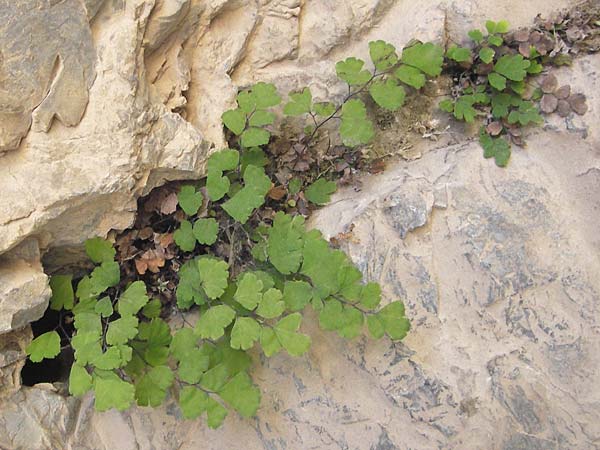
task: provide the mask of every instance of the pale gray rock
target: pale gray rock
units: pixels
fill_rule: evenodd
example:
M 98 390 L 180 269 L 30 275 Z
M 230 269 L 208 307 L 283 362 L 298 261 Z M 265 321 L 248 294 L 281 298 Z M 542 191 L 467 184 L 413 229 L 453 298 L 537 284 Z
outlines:
M 51 293 L 48 284 L 48 278 L 44 272 L 41 264 L 38 244 L 36 240 L 28 239 L 16 248 L 12 253 L 0 255 L 0 335 L 13 330 L 17 330 L 42 317 L 47 307 Z
M 63 125 L 73 126 L 79 123 L 88 102 L 88 91 L 95 77 L 94 63 L 96 58 L 86 10 L 79 0 L 49 1 L 25 0 L 17 2 L 2 0 L 0 4 L 0 153 L 16 149 L 31 126 L 37 131 L 48 131 L 55 116 Z
M 26 360 L 25 349 L 32 339 L 32 333 L 30 327 L 26 326 L 24 328 L 0 335 L 0 401 L 10 396 L 21 388 L 21 372 Z

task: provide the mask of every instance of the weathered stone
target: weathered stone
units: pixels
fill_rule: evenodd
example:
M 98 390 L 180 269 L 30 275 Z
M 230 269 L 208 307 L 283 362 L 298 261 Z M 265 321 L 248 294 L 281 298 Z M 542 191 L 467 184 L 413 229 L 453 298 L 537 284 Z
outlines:
M 0 401 L 9 396 L 20 389 L 21 385 L 21 372 L 26 360 L 25 349 L 32 339 L 31 329 L 27 326 L 19 330 L 0 335 Z
M 11 397 L 1 402 L 0 407 L 0 448 L 14 450 L 61 450 L 70 448 L 68 442 L 70 434 L 79 432 L 77 420 L 77 411 L 80 401 L 72 397 L 66 398 L 48 390 L 32 388 L 23 388 Z
M 79 123 L 88 102 L 88 91 L 95 77 L 95 54 L 86 10 L 79 0 L 68 0 L 57 2 L 30 0 L 16 2 L 1 0 L 0 5 L 0 153 L 17 148 L 23 136 L 27 135 L 30 125 L 37 131 L 48 131 L 55 116 L 66 126 L 73 126 Z M 61 33 L 55 33 L 59 27 Z
M 19 329 L 42 317 L 47 307 L 50 294 L 47 277 L 44 272 L 40 260 L 40 256 L 37 241 L 29 239 L 16 248 L 11 254 L 0 255 L 0 334 Z

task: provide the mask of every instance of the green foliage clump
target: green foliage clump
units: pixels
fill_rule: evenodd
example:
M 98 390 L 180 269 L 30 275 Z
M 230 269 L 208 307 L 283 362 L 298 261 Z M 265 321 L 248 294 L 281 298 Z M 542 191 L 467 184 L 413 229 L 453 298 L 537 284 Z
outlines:
M 112 408 L 123 410 L 135 402 L 141 406 L 160 406 L 170 394 L 177 399 L 184 418 L 192 419 L 205 414 L 209 427 L 219 427 L 231 408 L 246 418 L 254 415 L 259 407 L 261 394 L 250 378 L 251 349 L 259 349 L 268 357 L 284 351 L 293 356 L 301 356 L 309 350 L 312 338 L 301 332 L 302 312 L 309 308 L 317 312 L 320 326 L 350 340 L 368 329 L 373 338 L 403 339 L 411 327 L 402 303 L 397 300 L 380 308 L 381 292 L 377 283 L 362 283 L 362 275 L 343 252 L 331 248 L 318 231 L 305 229 L 304 216 L 278 212 L 269 220 L 257 221 L 256 216 L 273 184 L 265 169 L 268 159 L 261 147 L 269 141 L 270 132 L 264 128 L 273 123 L 275 115 L 270 109 L 281 102 L 273 85 L 261 83 L 238 95 L 238 108 L 223 114 L 223 122 L 237 137 L 239 148 L 222 150 L 212 154 L 207 163 L 207 176 L 200 184 L 182 186 L 177 197 L 183 217 L 172 238 L 184 254 L 191 255 L 178 271 L 177 308 L 181 311 L 196 309 L 199 317 L 193 325 L 186 320 L 175 330 L 162 317 L 159 299 L 150 299 L 143 281 L 132 281 L 123 288 L 113 246 L 105 240 L 95 238 L 86 242 L 86 250 L 96 267 L 73 287 L 71 275 L 52 276 L 52 308 L 72 315 L 75 332 L 70 340 L 75 356 L 69 379 L 69 392 L 77 396 L 94 391 L 96 409 L 102 411 Z M 352 128 L 343 137 L 357 143 L 366 141 L 372 132 L 363 101 L 352 99 L 339 108 L 326 103 L 314 104 L 307 88 L 292 96 L 283 109 L 289 115 L 311 114 L 332 116 L 341 110 L 342 124 L 352 122 Z M 232 268 L 237 258 L 223 259 L 212 248 L 232 230 L 247 237 L 253 259 L 243 267 Z M 54 357 L 60 352 L 60 337 L 56 330 L 35 338 L 27 350 L 33 362 Z M 335 182 L 320 178 L 305 188 L 306 198 L 316 205 L 325 205 L 336 188 Z M 365 79 L 360 62 L 350 61 L 340 67 L 340 73 L 354 84 Z M 289 189 L 298 192 L 303 186 L 297 182 Z M 390 63 L 396 58 L 387 52 L 385 57 Z M 385 65 L 381 55 L 378 65 Z
M 297 357 L 309 351 L 312 338 L 301 332 L 302 314 L 309 307 L 317 314 L 320 327 L 351 340 L 367 330 L 373 338 L 403 339 L 411 328 L 402 301 L 382 302 L 380 285 L 363 282 L 362 274 L 342 251 L 331 248 L 318 230 L 306 230 L 304 216 L 270 209 L 269 215 L 261 213 L 273 189 L 268 156 L 262 147 L 269 145 L 281 97 L 273 84 L 259 83 L 237 95 L 237 107 L 222 114 L 223 123 L 232 134 L 231 147 L 212 154 L 208 161 L 206 178 L 195 185 L 182 186 L 177 197 L 181 214 L 173 238 L 183 257 L 177 273 L 176 306 L 179 311 L 197 310 L 198 319 L 175 329 L 161 317 L 165 316 L 160 300 L 149 298 L 144 281 L 123 282 L 114 246 L 99 237 L 87 241 L 84 248 L 96 267 L 75 284 L 72 275 L 55 275 L 51 279 L 52 296 L 49 307 L 71 317 L 75 331 L 69 342 L 76 358 L 70 372 L 69 393 L 78 396 L 93 390 L 97 410 L 126 409 L 134 402 L 141 406 L 160 406 L 169 395 L 177 399 L 184 418 L 193 419 L 205 413 L 209 427 L 219 427 L 231 408 L 246 418 L 255 415 L 262 396 L 250 377 L 251 349 L 261 350 L 267 358 L 283 351 Z M 381 108 L 394 112 L 403 106 L 407 95 L 423 88 L 429 79 L 438 77 L 445 68 L 476 69 L 477 78 L 468 78 L 455 97 L 441 102 L 440 108 L 469 123 L 484 116 L 479 138 L 486 158 L 494 158 L 498 167 L 507 165 L 511 151 L 509 141 L 503 137 L 519 127 L 540 123 L 541 117 L 534 101 L 541 96 L 528 90 L 529 77 L 542 71 L 542 56 L 530 48 L 527 58 L 503 45 L 508 22 L 486 22 L 487 35 L 477 29 L 469 32 L 474 48 L 452 46 L 445 51 L 437 44 L 415 42 L 398 54 L 394 46 L 381 40 L 369 43 L 370 64 L 352 56 L 336 64 L 336 75 L 349 86 L 342 103 L 315 102 L 309 87 L 290 93 L 288 102 L 283 105 L 283 114 L 312 121 L 305 129 L 307 134 L 295 144 L 299 153 L 311 146 L 318 130 L 331 121 L 338 120 L 341 140 L 347 148 L 371 143 L 375 133 L 364 98 L 368 95 Z M 336 188 L 336 182 L 318 175 L 312 181 L 291 177 L 284 189 L 318 206 L 328 203 Z M 61 350 L 61 335 L 52 330 L 33 339 L 26 352 L 34 363 L 57 356 Z M 227 260 L 216 249 L 226 236 L 232 252 L 236 233 L 245 241 L 246 259 L 242 267 L 235 266 L 237 260 L 231 253 Z
M 548 58 L 539 53 L 534 47 L 520 46 L 518 50 L 510 47 L 505 41 L 505 37 L 510 30 L 508 22 L 504 21 L 497 22 L 486 21 L 486 34 L 479 30 L 471 30 L 468 35 L 473 42 L 473 47 L 458 47 L 454 45 L 446 50 L 446 65 L 451 72 L 460 73 L 460 82 L 458 86 L 458 94 L 452 99 L 443 100 L 439 105 L 441 109 L 452 114 L 456 119 L 471 123 L 479 119 L 483 122 L 479 135 L 480 143 L 484 150 L 484 158 L 494 158 L 497 165 L 503 167 L 507 165 L 511 154 L 511 141 L 523 145 L 520 128 L 530 125 L 538 125 L 543 121 L 536 102 L 541 97 L 539 89 L 532 88 L 531 78 L 542 72 L 544 63 L 548 63 Z

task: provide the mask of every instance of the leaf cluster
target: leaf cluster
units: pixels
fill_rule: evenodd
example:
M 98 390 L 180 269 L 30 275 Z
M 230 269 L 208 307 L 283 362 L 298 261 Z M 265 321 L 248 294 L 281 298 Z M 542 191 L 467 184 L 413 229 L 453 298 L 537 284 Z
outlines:
M 541 96 L 539 90 L 531 90 L 531 78 L 543 71 L 544 58 L 534 47 L 524 50 L 523 45 L 512 47 L 504 40 L 510 29 L 507 21 L 494 22 L 486 21 L 486 34 L 480 30 L 471 30 L 469 34 L 473 47 L 459 47 L 453 44 L 446 52 L 446 65 L 449 71 L 460 73 L 459 94 L 452 99 L 443 100 L 439 105 L 441 109 L 452 114 L 456 119 L 471 123 L 479 119 L 483 122 L 480 134 L 480 142 L 484 150 L 484 157 L 495 157 L 496 164 L 502 167 L 507 165 L 511 152 L 510 142 L 523 145 L 520 128 L 530 125 L 538 125 L 543 121 L 536 102 Z

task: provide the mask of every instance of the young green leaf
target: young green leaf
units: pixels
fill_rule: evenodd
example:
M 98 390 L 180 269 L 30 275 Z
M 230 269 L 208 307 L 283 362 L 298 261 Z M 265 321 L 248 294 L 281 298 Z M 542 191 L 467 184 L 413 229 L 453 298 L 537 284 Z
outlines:
M 521 100 L 517 98 L 510 94 L 505 93 L 501 93 L 492 96 L 491 100 L 492 108 L 492 113 L 493 117 L 498 119 L 508 116 L 510 106 L 517 106 L 520 101 Z
M 533 103 L 534 102 L 521 101 L 519 105 L 519 109 L 514 110 L 509 113 L 508 118 L 508 123 L 513 124 L 517 123 L 523 126 L 529 125 L 531 123 L 538 124 L 543 122 L 542 116 L 541 116 L 539 111 Z
M 364 61 L 354 57 L 350 57 L 335 64 L 336 72 L 338 77 L 350 85 L 362 85 L 367 83 L 371 78 L 371 73 L 367 70 L 363 70 Z
M 106 336 L 106 342 L 110 345 L 114 345 L 125 344 L 136 336 L 138 331 L 137 327 L 138 325 L 138 321 L 137 317 L 131 316 L 125 316 L 110 323 Z
M 285 115 L 294 116 L 298 116 L 307 113 L 311 112 L 312 102 L 312 97 L 309 87 L 303 89 L 303 91 L 298 93 L 289 93 L 290 100 L 285 106 L 283 111 Z
M 91 291 L 95 296 L 105 291 L 105 290 L 118 284 L 120 280 L 120 270 L 118 262 L 105 260 L 101 265 L 96 267 L 92 272 L 90 277 Z
M 251 94 L 254 98 L 255 103 L 257 109 L 263 109 L 279 105 L 281 101 L 281 97 L 278 95 L 276 87 L 270 83 L 260 82 L 251 87 Z
M 77 331 L 80 332 L 93 333 L 99 336 L 102 334 L 102 325 L 100 315 L 96 313 L 88 313 L 84 313 L 76 314 L 74 318 L 74 325 Z
M 113 308 L 111 300 L 109 297 L 104 297 L 95 304 L 94 308 L 94 312 L 99 315 L 105 318 L 110 317 L 113 313 Z
M 410 322 L 405 316 L 405 309 L 403 303 L 398 300 L 387 305 L 377 313 L 377 317 L 381 322 L 386 333 L 393 340 L 399 340 L 404 338 L 410 329 Z
M 262 296 L 263 283 L 254 273 L 246 272 L 241 277 L 237 285 L 237 288 L 233 297 L 236 301 L 245 308 L 251 311 L 260 303 Z
M 271 180 L 265 173 L 264 169 L 256 166 L 248 166 L 243 176 L 245 187 L 237 193 L 222 205 L 223 209 L 232 217 L 237 221 L 243 224 L 247 221 L 256 208 L 260 207 L 264 203 L 264 199 L 271 187 Z
M 328 117 L 334 114 L 336 109 L 335 105 L 333 103 L 329 102 L 322 102 L 318 103 L 313 104 L 313 110 L 316 115 L 323 117 Z
M 241 138 L 240 142 L 242 146 L 246 148 L 255 147 L 268 144 L 270 138 L 270 134 L 268 131 L 261 128 L 254 127 L 250 127 L 243 132 Z
M 366 317 L 367 322 L 367 326 L 369 331 L 371 335 L 374 339 L 378 339 L 382 338 L 385 334 L 385 330 L 383 324 L 379 318 L 375 315 L 370 315 Z
M 57 311 L 62 309 L 71 310 L 74 305 L 74 295 L 72 283 L 72 275 L 54 275 L 50 277 L 50 285 L 52 293 L 52 297 L 50 299 L 50 308 Z
M 205 392 L 193 386 L 184 386 L 181 390 L 179 396 L 179 405 L 181 409 L 183 417 L 186 419 L 197 419 L 203 412 L 207 410 L 209 397 Z
M 481 61 L 487 64 L 491 63 L 492 62 L 495 55 L 495 50 L 492 49 L 488 47 L 484 47 L 480 49 L 479 53 L 479 57 Z
M 116 252 L 111 243 L 104 239 L 97 237 L 85 240 L 85 249 L 87 254 L 91 260 L 95 263 L 99 264 L 105 261 L 113 261 L 115 256 Z
M 336 191 L 337 187 L 335 182 L 326 180 L 325 178 L 320 178 L 313 183 L 306 189 L 305 194 L 306 199 L 317 205 L 324 205 L 330 202 L 330 195 Z
M 71 339 L 71 345 L 75 352 L 75 359 L 79 364 L 83 365 L 91 363 L 101 357 L 102 353 L 102 349 L 100 345 L 100 337 L 94 333 L 79 332 Z
M 180 227 L 174 232 L 173 237 L 175 242 L 179 248 L 184 251 L 190 252 L 194 250 L 196 245 L 196 238 L 193 231 L 193 226 L 188 220 L 184 220 L 180 223 Z
M 243 175 L 247 166 L 251 165 L 259 167 L 263 167 L 268 165 L 270 161 L 267 157 L 264 151 L 258 147 L 256 147 L 249 149 L 245 150 L 242 154 L 240 162 L 240 167 L 242 175 Z
M 215 299 L 221 296 L 225 290 L 228 284 L 229 273 L 228 271 L 229 265 L 224 261 L 209 257 L 200 257 L 197 261 L 198 269 L 202 286 L 207 296 L 211 299 Z
M 449 113 L 453 113 L 454 111 L 454 103 L 453 101 L 449 99 L 444 99 L 446 100 L 442 100 L 439 104 L 439 108 L 444 111 Z
M 159 317 L 162 309 L 162 305 L 159 299 L 151 299 L 142 309 L 142 314 L 147 318 L 151 319 Z
M 300 326 L 302 317 L 300 313 L 293 313 L 279 320 L 273 328 L 273 330 L 281 346 L 292 356 L 300 356 L 305 353 L 310 348 L 311 340 L 309 336 L 297 332 Z
M 226 111 L 222 114 L 221 118 L 225 126 L 236 135 L 240 135 L 245 128 L 246 124 L 246 113 L 239 108 Z
M 170 353 L 176 360 L 181 361 L 188 359 L 194 350 L 197 349 L 197 345 L 198 337 L 194 334 L 194 330 L 188 327 L 184 327 L 175 332 L 172 340 L 170 344 Z
M 525 59 L 522 55 L 518 54 L 516 55 L 505 55 L 499 58 L 494 67 L 494 71 L 512 81 L 523 81 L 527 74 L 527 69 L 530 65 L 530 61 Z
M 200 337 L 204 339 L 208 338 L 214 340 L 218 339 L 223 336 L 225 328 L 232 322 L 235 317 L 235 311 L 230 307 L 226 305 L 218 305 L 210 308 L 201 315 L 195 327 L 195 333 Z
M 152 368 L 145 374 L 141 378 L 135 385 L 135 397 L 139 406 L 147 406 L 158 407 L 163 403 L 166 397 L 167 390 L 173 383 L 174 379 L 174 375 L 170 368 L 166 366 L 157 366 Z
M 84 367 L 76 363 L 74 363 L 71 368 L 70 372 L 69 381 L 69 394 L 76 396 L 80 396 L 92 389 L 92 378 L 91 376 Z
M 275 216 L 273 222 L 273 226 L 269 229 L 268 234 L 267 252 L 271 263 L 280 273 L 286 275 L 297 271 L 302 260 L 303 246 L 304 222 L 304 218 L 299 215 L 293 217 L 282 212 L 278 212 Z
M 350 99 L 342 107 L 342 121 L 339 130 L 343 143 L 348 146 L 353 147 L 363 144 L 367 144 L 373 139 L 374 135 L 373 125 L 367 117 L 366 107 L 362 101 L 358 99 Z
M 209 198 L 213 201 L 220 200 L 228 191 L 230 186 L 230 182 L 228 178 L 223 176 L 223 171 L 233 170 L 237 167 L 239 160 L 239 154 L 237 150 L 225 149 L 212 154 L 208 160 L 207 165 L 207 182 L 206 186 Z
M 381 81 L 376 81 L 371 84 L 369 88 L 369 92 L 374 101 L 383 108 L 392 111 L 396 111 L 404 104 L 406 93 L 403 86 L 399 86 L 393 78 L 388 78 L 385 82 Z
M 420 70 L 414 67 L 404 64 L 398 67 L 395 71 L 394 74 L 399 80 L 408 85 L 417 89 L 422 88 L 426 83 L 426 78 L 424 73 Z
M 268 111 L 261 110 L 257 110 L 250 116 L 249 123 L 250 127 L 259 127 L 273 124 L 275 120 L 275 115 Z
M 343 307 L 340 301 L 334 299 L 330 299 L 325 301 L 322 309 L 319 314 L 319 324 L 322 329 L 328 331 L 334 331 L 340 329 L 344 324 L 344 320 Z
M 251 417 L 255 415 L 260 404 L 261 396 L 260 391 L 257 387 L 253 385 L 252 380 L 246 372 L 240 372 L 231 379 L 219 392 L 219 396 L 244 417 Z
M 105 370 L 112 370 L 116 369 L 120 367 L 126 363 L 123 359 L 119 348 L 115 346 L 109 347 L 99 356 L 90 363 L 98 369 Z
M 489 37 L 488 35 L 488 44 L 495 47 L 501 47 L 504 42 L 503 38 L 499 36 L 494 35 L 490 35 Z
M 383 72 L 395 66 L 398 62 L 398 57 L 394 46 L 381 40 L 369 42 L 369 51 L 371 59 L 377 71 Z
M 95 371 L 94 376 L 95 409 L 101 412 L 114 408 L 120 411 L 128 409 L 134 399 L 135 389 L 133 385 L 121 379 L 115 374 L 111 372 L 102 372 L 102 376 L 98 374 L 101 372 Z
M 401 58 L 402 62 L 419 69 L 424 72 L 429 76 L 436 77 L 440 75 L 442 70 L 444 52 L 443 48 L 432 43 L 418 43 L 410 47 L 404 49 Z
M 463 95 L 455 102 L 454 107 L 454 114 L 455 118 L 469 122 L 473 122 L 477 114 L 477 110 L 473 106 L 475 103 L 475 98 L 471 95 Z
M 489 34 L 503 34 L 508 32 L 510 28 L 509 24 L 507 21 L 503 20 L 496 22 L 489 20 L 487 20 L 485 25 L 487 30 Z
M 360 302 L 365 308 L 370 309 L 374 309 L 380 304 L 381 298 L 381 288 L 379 284 L 374 282 L 370 282 L 363 286 L 360 295 Z
M 60 352 L 60 337 L 56 331 L 49 331 L 33 339 L 26 349 L 26 353 L 31 361 L 36 363 L 41 361 L 44 359 L 51 359 L 57 356 Z
M 489 136 L 483 128 L 480 134 L 480 143 L 484 150 L 484 157 L 489 158 L 494 157 L 496 164 L 500 167 L 505 167 L 508 163 L 511 153 L 510 145 L 504 138 L 494 138 Z
M 188 355 L 188 357 L 180 361 L 178 369 L 178 376 L 180 380 L 191 384 L 195 384 L 199 382 L 206 371 L 209 367 L 210 363 L 210 358 L 208 354 L 201 349 L 194 348 Z
M 497 73 L 493 72 L 489 74 L 488 75 L 488 80 L 491 86 L 499 91 L 503 91 L 506 87 L 506 83 L 507 81 L 505 77 Z
M 281 291 L 275 288 L 271 288 L 264 293 L 256 311 L 258 315 L 266 319 L 272 319 L 280 316 L 284 312 L 285 308 L 285 304 L 282 300 L 283 295 Z
M 468 35 L 475 43 L 480 44 L 484 37 L 482 32 L 479 30 L 477 29 L 475 29 L 468 32 Z
M 196 192 L 195 186 L 187 185 L 182 187 L 178 195 L 178 202 L 182 209 L 188 216 L 192 216 L 196 214 L 201 206 L 203 202 L 203 196 L 201 192 Z
M 217 392 L 221 390 L 228 380 L 231 375 L 226 365 L 222 363 L 219 363 L 213 367 L 209 370 L 204 373 L 201 379 L 200 384 L 203 388 L 210 391 Z
M 308 282 L 302 281 L 286 281 L 284 286 L 283 295 L 283 300 L 288 310 L 294 312 L 303 310 L 305 306 L 309 303 L 312 297 L 312 288 Z
M 298 194 L 300 191 L 302 187 L 302 181 L 298 178 L 294 178 L 289 181 L 288 186 L 288 190 L 289 194 L 294 195 Z
M 222 406 L 222 405 L 212 398 L 208 397 L 206 410 L 207 414 L 207 424 L 211 429 L 219 428 L 222 424 L 224 420 L 228 413 L 227 409 Z
M 231 339 L 230 344 L 233 349 L 237 349 L 246 350 L 250 349 L 259 338 L 261 327 L 255 320 L 249 317 L 238 317 L 236 320 L 231 332 Z
M 353 339 L 361 334 L 362 329 L 364 321 L 364 317 L 361 311 L 349 305 L 344 305 L 343 312 L 343 324 L 337 330 L 339 335 L 346 339 Z
M 201 285 L 200 275 L 198 271 L 197 263 L 197 259 L 186 262 L 179 270 L 179 283 L 177 287 L 177 304 L 180 309 L 186 309 L 192 306 L 193 304 L 202 305 L 206 303 L 208 299 Z
M 198 242 L 205 245 L 211 245 L 215 243 L 217 239 L 218 231 L 219 227 L 217 221 L 213 218 L 202 218 L 197 220 L 194 224 L 193 229 L 193 234 Z
M 268 357 L 272 356 L 280 351 L 282 347 L 273 329 L 268 327 L 264 326 L 261 330 L 259 341 L 262 348 L 264 354 Z
M 463 62 L 472 61 L 472 54 L 470 49 L 456 46 L 457 45 L 453 45 L 448 48 L 446 55 L 447 57 L 457 62 Z
M 147 304 L 149 299 L 146 293 L 146 287 L 143 281 L 135 281 L 128 287 L 118 300 L 118 309 L 119 313 L 122 317 L 128 315 L 135 315 Z

